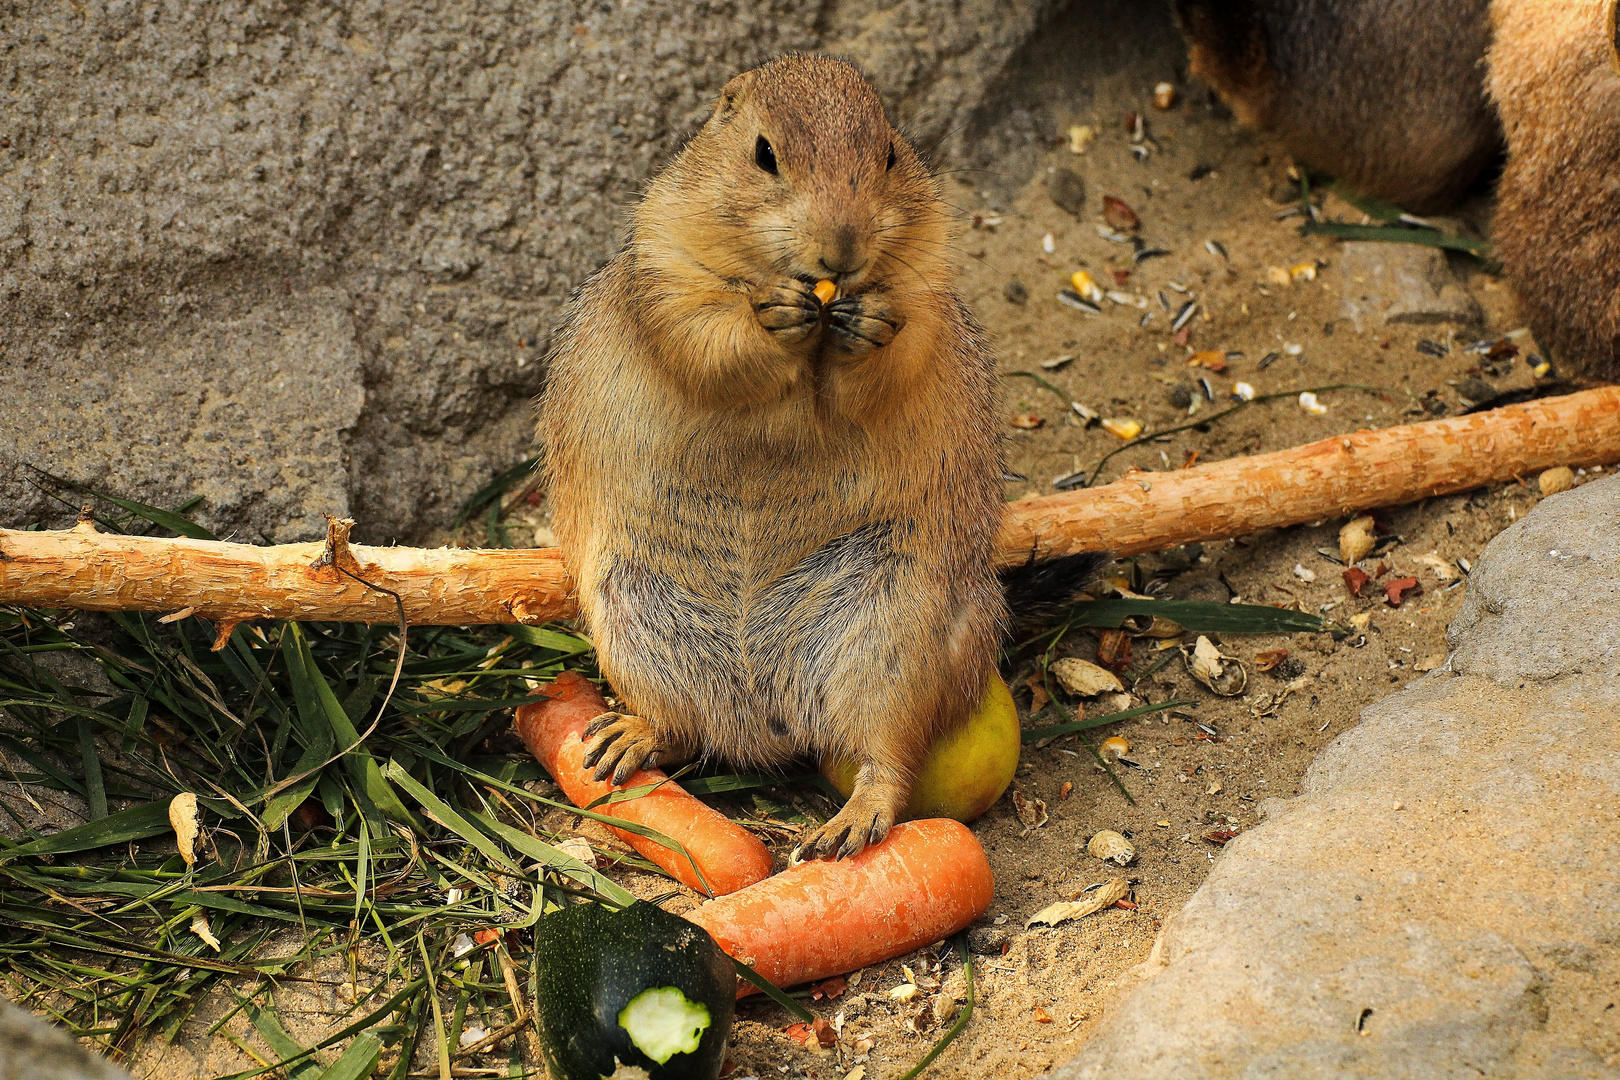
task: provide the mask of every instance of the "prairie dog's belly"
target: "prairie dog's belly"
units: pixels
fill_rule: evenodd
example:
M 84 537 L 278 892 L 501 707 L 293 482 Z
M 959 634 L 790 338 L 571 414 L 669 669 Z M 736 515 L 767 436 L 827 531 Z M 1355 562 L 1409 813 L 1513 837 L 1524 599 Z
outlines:
M 658 531 L 607 557 L 597 593 L 594 632 L 615 684 L 634 706 L 674 722 L 698 748 L 746 765 L 767 766 L 838 743 L 836 710 L 854 683 L 866 677 L 867 659 L 851 649 L 906 589 L 904 570 L 910 558 L 900 548 L 911 527 L 881 519 L 829 537 L 796 559 L 782 556 L 783 531 L 762 526 L 728 543 L 716 539 L 724 530 L 710 530 L 700 542 L 692 536 L 678 559 L 658 541 Z

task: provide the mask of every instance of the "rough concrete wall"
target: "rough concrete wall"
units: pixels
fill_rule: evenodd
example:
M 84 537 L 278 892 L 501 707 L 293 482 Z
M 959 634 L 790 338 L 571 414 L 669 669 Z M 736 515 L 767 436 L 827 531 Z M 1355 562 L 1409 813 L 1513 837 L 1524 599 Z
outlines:
M 621 206 L 697 121 L 725 78 L 780 51 L 816 46 L 819 5 L 794 3 L 513 3 L 452 0 L 384 4 L 115 2 L 7 4 L 0 22 L 0 268 L 0 456 L 159 503 L 205 493 L 199 515 L 213 527 L 289 540 L 315 534 L 321 510 L 356 515 L 370 539 L 413 536 L 527 448 L 544 340 L 568 293 L 613 249 Z M 17 524 L 47 507 L 16 467 L 0 481 L 0 520 Z
M 816 49 L 849 54 L 873 72 L 895 111 L 925 145 L 954 130 L 960 150 L 964 123 L 993 113 L 1010 64 L 1051 19 L 1056 0 L 854 0 L 721 2 L 436 0 L 346 5 L 267 0 L 115 0 L 82 4 L 0 1 L 0 524 L 16 525 L 63 514 L 25 465 L 160 506 L 200 493 L 199 519 L 222 534 L 289 541 L 319 534 L 321 511 L 353 515 L 367 541 L 419 539 L 486 480 L 527 453 L 546 339 L 568 294 L 614 250 L 622 214 L 643 181 L 698 124 L 726 78 L 785 50 Z

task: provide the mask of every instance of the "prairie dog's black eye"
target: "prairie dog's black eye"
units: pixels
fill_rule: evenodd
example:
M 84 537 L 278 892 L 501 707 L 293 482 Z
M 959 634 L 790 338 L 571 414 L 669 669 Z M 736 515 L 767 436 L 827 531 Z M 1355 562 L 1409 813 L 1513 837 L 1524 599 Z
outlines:
M 755 148 L 755 161 L 758 167 L 769 174 L 776 175 L 778 171 L 777 160 L 772 147 L 764 135 L 757 136 Z
M 897 156 L 895 146 L 891 143 L 888 154 L 886 166 L 886 171 L 892 170 L 897 161 Z

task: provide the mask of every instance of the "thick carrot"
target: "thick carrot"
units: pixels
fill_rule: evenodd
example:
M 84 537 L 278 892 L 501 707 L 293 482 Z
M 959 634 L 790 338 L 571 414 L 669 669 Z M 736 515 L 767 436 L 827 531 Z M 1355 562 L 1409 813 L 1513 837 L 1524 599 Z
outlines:
M 649 827 L 684 845 L 692 860 L 655 841 L 616 827 L 609 828 L 639 853 L 691 888 L 721 896 L 769 877 L 773 858 L 757 837 L 674 784 L 659 770 L 639 770 L 620 786 L 594 779 L 582 762 L 586 748 L 581 736 L 588 722 L 608 709 L 592 682 L 572 671 L 564 671 L 540 692 L 546 699 L 518 708 L 514 725 L 529 750 L 580 808 L 612 791 L 661 783 L 662 787 L 640 798 L 599 806 L 598 813 Z M 693 871 L 693 861 L 702 872 L 701 878 Z
M 684 916 L 710 932 L 722 949 L 780 987 L 787 987 L 839 974 L 910 952 L 960 931 L 989 908 L 995 887 L 983 849 L 968 828 L 951 819 L 928 819 L 897 824 L 882 843 L 849 860 L 806 862 L 728 896 L 704 904 Z M 754 990 L 743 983 L 739 997 Z

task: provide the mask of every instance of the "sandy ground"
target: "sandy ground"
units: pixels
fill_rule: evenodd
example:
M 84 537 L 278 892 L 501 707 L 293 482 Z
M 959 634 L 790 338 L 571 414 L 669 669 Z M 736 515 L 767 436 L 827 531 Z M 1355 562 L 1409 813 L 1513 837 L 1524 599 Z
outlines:
M 1462 411 L 1457 384 L 1483 374 L 1464 346 L 1520 327 L 1505 287 L 1465 259 L 1453 266 L 1485 311 L 1482 327 L 1369 326 L 1358 334 L 1343 314 L 1337 242 L 1298 235 L 1299 217 L 1276 218 L 1295 198 L 1283 161 L 1241 130 L 1197 88 L 1181 87 L 1182 102 L 1167 112 L 1151 108 L 1151 85 L 1174 71 L 1138 70 L 1060 124 L 1033 181 L 1011 200 L 999 200 L 970 172 L 948 179 L 948 195 L 964 212 L 962 290 L 1000 348 L 1004 372 L 1035 371 L 1061 391 L 1061 397 L 1023 377 L 1006 378 L 1004 411 L 1009 472 L 1007 498 L 1051 492 L 1054 479 L 1092 466 L 1121 442 L 1098 425 L 1085 426 L 1066 406 L 1075 400 L 1106 418 L 1135 418 L 1151 431 L 1188 421 L 1188 394 L 1207 416 L 1224 407 L 1239 380 L 1263 394 L 1348 383 L 1371 389 L 1322 392 L 1325 414 L 1311 415 L 1290 398 L 1263 404 L 1113 458 L 1104 480 L 1131 466 L 1152 470 L 1281 448 L 1339 433 Z M 1259 820 L 1267 798 L 1290 796 L 1310 759 L 1374 702 L 1444 656 L 1443 630 L 1462 599 L 1462 578 L 1449 583 L 1421 557 L 1434 553 L 1453 569 L 1535 502 L 1532 487 L 1514 485 L 1382 512 L 1387 577 L 1417 576 L 1424 590 L 1395 610 L 1383 598 L 1348 598 L 1339 566 L 1318 551 L 1337 548 L 1338 519 L 1139 559 L 1114 568 L 1139 589 L 1174 598 L 1289 605 L 1367 624 L 1348 636 L 1225 636 L 1221 649 L 1252 665 L 1248 694 L 1220 699 L 1193 681 L 1178 656 L 1134 688 L 1144 701 L 1191 698 L 1195 705 L 1099 731 L 1126 737 L 1135 767 L 1119 767 L 1130 805 L 1073 737 L 1027 749 L 1015 785 L 1027 798 L 1044 800 L 1050 820 L 1029 831 L 1006 798 L 974 826 L 997 876 L 995 904 L 975 929 L 978 993 L 972 1023 L 930 1072 L 939 1078 L 1030 1077 L 1067 1058 L 1100 1022 L 1170 919 L 1221 854 L 1209 831 L 1241 831 Z M 840 997 L 813 1005 L 843 1033 L 836 1048 L 817 1052 L 782 1033 L 792 1019 L 772 1005 L 743 1004 L 730 1050 L 731 1077 L 898 1078 L 939 1036 L 936 987 L 960 989 L 960 964 L 942 947 L 865 970 Z M 1084 850 L 1088 837 L 1106 827 L 1131 837 L 1140 855 L 1128 871 L 1136 910 L 1112 909 L 1052 928 L 1024 929 L 1026 919 L 1068 891 L 1113 876 Z M 221 1009 L 203 1008 L 178 1049 L 146 1048 L 133 1064 L 140 1075 L 180 1075 L 183 1057 L 214 1071 L 245 1067 L 248 1059 L 216 1039 L 205 1051 L 197 1037 Z M 1130 245 L 1099 236 L 1103 195 L 1124 199 L 1140 217 L 1143 241 L 1171 252 L 1136 264 Z M 1077 268 L 1146 308 L 1104 301 L 1102 315 L 1083 314 L 1054 300 Z M 1075 170 L 1087 190 L 1078 218 L 1055 205 L 1042 181 L 1057 167 Z M 1155 149 L 1141 162 L 1131 155 L 1125 114 L 1144 112 Z M 314 1031 L 341 1001 L 316 990 L 295 1019 Z M 1185 344 L 1172 340 L 1170 317 L 1189 297 L 1199 303 Z M 1193 349 L 1232 354 L 1223 374 L 1184 366 Z M 1097 639 L 1089 631 L 1066 637 L 1056 655 L 1094 658 Z M 1532 383 L 1522 358 L 1486 380 L 1502 390 Z M 1058 137 L 1068 124 L 1090 124 L 1098 135 L 1082 155 Z M 906 1005 L 891 1001 L 889 991 L 904 981 L 902 964 L 918 976 L 921 993 Z M 1315 278 L 1277 285 L 1270 269 L 1315 265 Z M 1254 671 L 1255 655 L 1283 648 L 1290 656 L 1274 673 Z M 1009 678 L 1027 720 L 1026 658 Z M 670 883 L 626 877 L 639 892 L 664 894 Z M 1330 196 L 1327 215 L 1358 222 L 1360 215 Z M 579 833 L 605 847 L 606 836 L 587 824 Z M 575 832 L 576 821 L 560 814 L 549 825 Z M 1196 377 L 1208 378 L 1214 402 L 1203 401 Z M 1007 299 L 1013 281 L 1028 295 L 1021 304 Z M 1038 428 L 1013 426 L 1025 414 L 1041 418 Z M 1040 366 L 1062 355 L 1074 358 L 1052 371 Z M 1137 640 L 1138 667 L 1154 642 Z M 1049 708 L 1035 724 L 1061 720 Z

